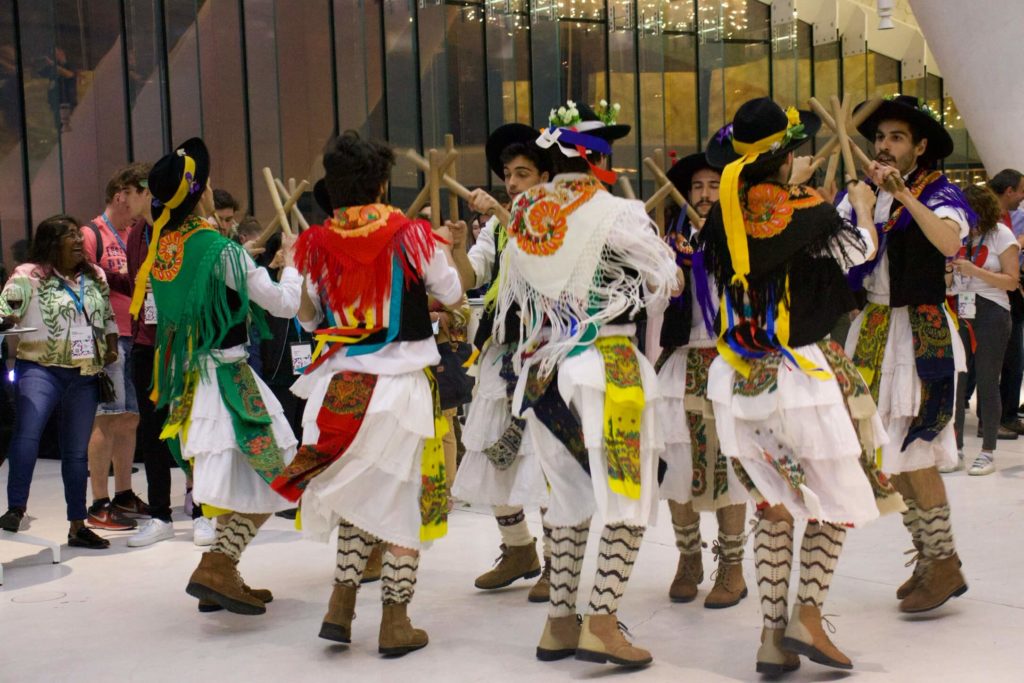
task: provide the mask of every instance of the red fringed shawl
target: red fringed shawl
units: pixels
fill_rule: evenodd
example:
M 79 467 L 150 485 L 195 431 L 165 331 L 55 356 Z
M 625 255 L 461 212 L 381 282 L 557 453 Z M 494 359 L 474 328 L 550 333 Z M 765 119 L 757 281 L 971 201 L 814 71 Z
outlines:
M 296 245 L 296 262 L 299 269 L 309 274 L 333 310 L 340 312 L 356 304 L 363 310 L 381 305 L 389 300 L 392 277 L 392 265 L 396 256 L 404 271 L 406 287 L 412 282 L 418 282 L 440 239 L 432 233 L 429 222 L 407 219 L 398 209 L 380 203 L 339 209 L 322 225 L 313 226 L 300 236 Z

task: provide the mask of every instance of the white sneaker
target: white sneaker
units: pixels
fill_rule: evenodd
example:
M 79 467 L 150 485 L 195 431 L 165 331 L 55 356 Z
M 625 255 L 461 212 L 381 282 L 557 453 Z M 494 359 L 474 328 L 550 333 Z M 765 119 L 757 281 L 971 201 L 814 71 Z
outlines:
M 213 544 L 216 537 L 216 531 L 213 521 L 205 517 L 201 517 L 193 520 L 193 541 L 195 546 L 209 546 Z
M 140 547 L 147 546 L 160 541 L 170 539 L 174 537 L 174 531 L 172 523 L 153 518 L 145 521 L 139 530 L 134 534 L 128 538 L 127 545 L 130 547 Z
M 992 474 L 995 470 L 993 454 L 981 452 L 974 461 L 968 471 L 968 474 L 974 476 L 982 476 Z
M 963 469 L 965 457 L 963 450 L 959 449 L 957 453 L 957 461 L 955 465 L 945 465 L 938 467 L 938 471 L 943 474 L 951 473 Z

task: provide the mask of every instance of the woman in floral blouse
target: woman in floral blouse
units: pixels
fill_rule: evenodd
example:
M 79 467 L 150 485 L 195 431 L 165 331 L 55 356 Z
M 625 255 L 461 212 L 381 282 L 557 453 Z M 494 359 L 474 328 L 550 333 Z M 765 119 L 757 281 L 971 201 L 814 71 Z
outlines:
M 36 229 L 29 261 L 16 269 L 0 295 L 0 318 L 17 320 L 31 330 L 20 334 L 17 349 L 17 416 L 9 451 L 8 510 L 0 519 L 0 528 L 16 532 L 25 514 L 41 434 L 55 408 L 61 408 L 60 433 L 62 468 L 69 529 L 68 542 L 71 546 L 102 549 L 110 544 L 85 526 L 86 510 L 87 447 L 99 398 L 98 374 L 117 358 L 117 330 L 109 298 L 109 288 L 102 272 L 85 261 L 78 220 L 62 214 L 44 220 Z

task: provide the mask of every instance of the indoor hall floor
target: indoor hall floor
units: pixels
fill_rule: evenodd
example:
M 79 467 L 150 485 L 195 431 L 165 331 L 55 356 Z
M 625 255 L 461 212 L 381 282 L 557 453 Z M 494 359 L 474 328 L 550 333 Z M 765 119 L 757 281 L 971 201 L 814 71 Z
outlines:
M 705 611 L 701 602 L 711 585 L 712 557 L 705 551 L 705 580 L 697 603 L 671 604 L 666 595 L 678 559 L 665 506 L 657 526 L 650 528 L 619 614 L 638 644 L 653 651 L 654 665 L 629 675 L 613 667 L 568 660 L 545 665 L 533 657 L 547 608 L 526 602 L 527 581 L 491 594 L 473 589 L 473 578 L 490 567 L 498 551 L 498 533 L 487 509 L 459 508 L 451 517 L 449 535 L 424 554 L 411 615 L 415 624 L 428 630 L 431 642 L 427 649 L 390 661 L 376 654 L 380 607 L 380 583 L 369 584 L 360 592 L 352 646 L 333 645 L 316 637 L 331 589 L 335 548 L 303 540 L 286 519 L 272 518 L 245 555 L 240 568 L 250 586 L 272 588 L 275 598 L 264 616 L 248 617 L 225 613 L 201 614 L 183 589 L 202 552 L 191 543 L 191 523 L 176 509 L 176 538 L 143 549 L 126 548 L 127 533 L 103 533 L 114 542 L 106 552 L 63 548 L 63 563 L 52 566 L 48 551 L 8 542 L 9 535 L 0 531 L 0 559 L 4 564 L 5 583 L 0 589 L 0 681 L 328 681 L 444 681 L 564 681 L 612 676 L 621 681 L 752 681 L 761 625 L 749 542 L 744 570 L 751 595 L 733 609 Z M 934 612 L 911 619 L 898 613 L 894 590 L 908 575 L 904 552 L 911 545 L 897 515 L 850 533 L 825 610 L 839 631 L 832 638 L 854 661 L 856 669 L 848 674 L 807 662 L 788 681 L 1005 681 L 1024 681 L 1020 650 L 1024 640 L 1024 543 L 1024 439 L 999 442 L 996 474 L 970 478 L 963 471 L 944 477 L 951 496 L 955 534 L 971 590 Z M 58 463 L 41 460 L 36 471 L 27 533 L 61 541 L 66 532 Z M 586 606 L 600 529 L 593 528 L 579 603 Z M 973 415 L 968 421 L 968 463 L 978 450 Z M 703 516 L 705 540 L 710 543 L 715 528 L 711 516 Z M 175 494 L 180 505 L 184 481 L 175 469 Z M 136 491 L 146 495 L 142 472 L 135 476 Z M 540 536 L 537 513 L 530 515 L 531 528 Z M 6 484 L 7 467 L 0 470 L 0 487 Z

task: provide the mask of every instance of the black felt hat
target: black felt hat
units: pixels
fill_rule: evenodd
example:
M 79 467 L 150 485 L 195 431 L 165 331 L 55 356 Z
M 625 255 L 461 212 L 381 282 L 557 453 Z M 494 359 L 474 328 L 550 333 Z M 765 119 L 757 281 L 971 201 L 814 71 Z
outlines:
M 684 157 L 673 164 L 666 173 L 666 176 L 678 190 L 688 197 L 691 187 L 692 176 L 700 170 L 707 169 L 719 172 L 719 170 L 710 164 L 704 151 Z
M 952 137 L 932 112 L 926 108 L 925 102 L 919 98 L 906 95 L 896 95 L 884 100 L 878 109 L 874 112 L 858 127 L 858 131 L 872 142 L 878 125 L 884 120 L 898 120 L 908 122 L 916 128 L 921 137 L 925 138 L 929 141 L 923 157 L 932 160 L 939 160 L 948 156 L 953 152 L 954 144 Z M 855 107 L 854 112 L 860 109 L 867 102 L 862 102 Z
M 588 129 L 581 132 L 601 138 L 611 142 L 627 136 L 631 130 L 631 126 L 624 124 L 616 124 L 608 125 L 606 124 L 600 127 Z M 580 115 L 581 122 L 597 122 L 602 120 L 593 109 L 593 108 L 586 104 L 577 104 L 576 107 Z
M 724 127 L 709 141 L 706 153 L 710 165 L 717 168 L 723 168 L 744 155 L 734 149 L 734 142 L 751 144 L 787 130 L 789 126 L 789 120 L 786 112 L 769 98 L 756 98 L 745 103 L 738 108 L 732 123 Z M 802 135 L 793 137 L 787 141 L 780 141 L 777 147 L 759 155 L 757 161 L 765 161 L 788 153 L 813 138 L 821 126 L 821 121 L 817 115 L 810 111 L 798 110 L 800 123 L 803 127 Z
M 171 153 L 163 157 L 155 163 L 148 177 L 148 187 L 153 196 L 153 215 L 156 224 L 165 217 L 160 229 L 173 229 L 182 223 L 194 210 L 205 190 L 208 182 L 210 165 L 209 153 L 203 141 L 199 138 L 191 138 L 180 145 Z
M 331 205 L 330 197 L 327 189 L 325 179 L 322 178 L 315 183 L 313 189 L 314 198 L 317 204 L 324 212 L 328 216 L 333 216 L 333 209 Z
M 506 148 L 514 144 L 533 145 L 539 134 L 538 130 L 528 125 L 519 123 L 509 123 L 496 128 L 488 138 L 485 147 L 485 152 L 488 165 L 491 171 L 500 178 L 504 178 L 504 170 L 501 157 Z M 541 171 L 550 169 L 537 169 Z

